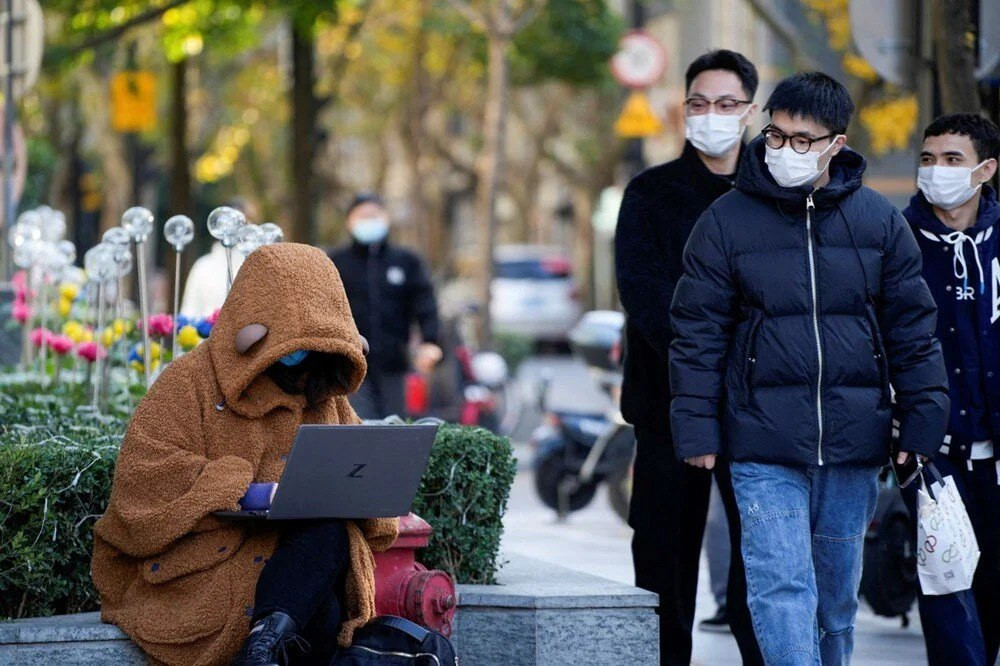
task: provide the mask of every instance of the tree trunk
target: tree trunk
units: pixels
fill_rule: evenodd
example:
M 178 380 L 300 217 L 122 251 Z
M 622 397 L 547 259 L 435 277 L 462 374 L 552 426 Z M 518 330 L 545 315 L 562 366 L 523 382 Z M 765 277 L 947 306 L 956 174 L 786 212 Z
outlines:
M 942 113 L 946 114 L 958 112 L 978 112 L 982 106 L 974 74 L 976 63 L 975 40 L 966 38 L 974 32 L 971 15 L 972 0 L 933 0 L 934 47 L 938 86 Z
M 318 101 L 315 95 L 315 65 L 314 38 L 309 27 L 302 26 L 293 15 L 290 19 L 291 28 L 292 76 L 291 102 L 292 108 L 292 137 L 290 174 L 291 180 L 292 240 L 312 244 L 317 242 L 314 215 L 314 165 L 316 153 L 315 144 Z
M 508 27 L 510 23 L 510 11 L 509 0 L 495 0 L 493 9 L 495 30 L 490 30 L 488 48 L 488 73 L 487 96 L 485 107 L 485 145 L 480 168 L 479 199 L 479 218 L 481 239 L 479 299 L 483 309 L 480 318 L 480 347 L 491 350 L 493 342 L 490 316 L 491 286 L 494 273 L 494 253 L 498 221 L 496 213 L 496 204 L 504 174 L 510 79 L 508 53 L 510 42 Z
M 171 116 L 173 121 L 171 128 L 171 140 L 170 213 L 193 216 L 192 191 L 188 145 L 188 113 L 186 101 L 188 62 L 186 58 L 172 64 Z M 173 303 L 173 288 L 175 281 L 176 263 L 172 257 L 167 257 L 166 264 L 170 292 L 168 302 Z M 180 290 L 183 294 L 184 283 L 191 257 L 182 258 Z
M 402 134 L 407 147 L 411 177 L 409 197 L 410 220 L 427 259 L 433 264 L 437 261 L 436 242 L 440 236 L 440 230 L 435 228 L 437 220 L 430 220 L 429 207 L 425 190 L 426 159 L 428 155 L 425 124 L 430 104 L 430 88 L 428 74 L 423 62 L 428 49 L 427 34 L 423 27 L 425 18 L 430 12 L 429 0 L 417 0 L 419 7 L 419 18 L 411 64 L 411 75 L 412 87 Z

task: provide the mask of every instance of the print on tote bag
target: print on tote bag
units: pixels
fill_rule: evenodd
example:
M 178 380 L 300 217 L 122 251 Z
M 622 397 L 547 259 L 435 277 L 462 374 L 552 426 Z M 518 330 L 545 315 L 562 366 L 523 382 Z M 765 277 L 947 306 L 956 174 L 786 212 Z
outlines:
M 922 591 L 926 595 L 946 595 L 971 588 L 980 554 L 977 540 L 963 502 L 952 477 L 942 477 L 932 464 L 925 467 L 925 475 L 929 470 L 935 480 L 928 485 L 922 474 L 917 500 L 918 514 L 917 570 Z

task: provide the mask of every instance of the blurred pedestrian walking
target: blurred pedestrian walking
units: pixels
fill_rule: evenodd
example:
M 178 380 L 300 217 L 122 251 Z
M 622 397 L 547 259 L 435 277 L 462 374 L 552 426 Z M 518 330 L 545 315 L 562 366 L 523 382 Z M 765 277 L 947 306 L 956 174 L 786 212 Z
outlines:
M 426 371 L 441 360 L 442 352 L 438 344 L 440 326 L 434 289 L 424 263 L 414 252 L 396 245 L 389 238 L 391 226 L 387 209 L 379 196 L 372 193 L 363 193 L 356 196 L 347 210 L 347 226 L 352 238 L 349 242 L 329 252 L 341 275 L 354 317 L 360 332 L 369 341 L 368 371 L 364 384 L 351 399 L 352 405 L 363 419 L 379 419 L 394 414 L 405 415 L 405 376 L 411 365 L 410 341 L 414 325 L 420 329 L 420 343 L 413 354 L 412 363 Z

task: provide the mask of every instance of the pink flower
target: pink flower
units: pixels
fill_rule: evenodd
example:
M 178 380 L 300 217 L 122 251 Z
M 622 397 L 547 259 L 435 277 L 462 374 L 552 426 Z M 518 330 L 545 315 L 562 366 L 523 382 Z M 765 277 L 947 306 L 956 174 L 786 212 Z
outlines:
M 74 345 L 73 341 L 68 336 L 62 335 L 53 335 L 50 339 L 49 344 L 52 350 L 58 355 L 63 356 L 73 349 Z
M 153 315 L 148 318 L 150 335 L 162 337 L 168 336 L 173 333 L 173 319 L 169 314 L 162 313 Z
M 77 350 L 77 355 L 81 358 L 89 362 L 95 362 L 99 354 L 102 359 L 106 357 L 106 352 L 98 346 L 96 342 L 85 342 L 78 345 Z
M 25 302 L 21 301 L 16 301 L 12 307 L 12 315 L 15 320 L 23 325 L 32 315 L 32 312 Z
M 215 325 L 219 317 L 220 309 L 216 309 L 210 316 L 206 317 L 206 321 L 207 321 L 213 326 Z
M 25 270 L 20 270 L 13 274 L 11 281 L 15 288 L 19 291 L 27 291 L 27 276 Z
M 50 346 L 53 335 L 50 330 L 43 328 L 36 328 L 30 332 L 30 339 L 33 345 L 37 347 L 46 346 Z

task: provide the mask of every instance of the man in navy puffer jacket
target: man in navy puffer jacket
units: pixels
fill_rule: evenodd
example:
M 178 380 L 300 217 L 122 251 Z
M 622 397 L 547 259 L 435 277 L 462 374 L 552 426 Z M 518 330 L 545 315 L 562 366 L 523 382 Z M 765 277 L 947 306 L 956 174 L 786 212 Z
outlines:
M 866 161 L 844 144 L 853 106 L 845 87 L 822 73 L 804 73 L 781 81 L 767 103 L 772 121 L 748 147 L 733 191 L 719 198 L 698 221 L 685 251 L 684 274 L 676 288 L 671 310 L 676 337 L 671 347 L 672 424 L 678 456 L 697 466 L 712 466 L 720 453 L 731 459 L 733 483 L 742 523 L 749 605 L 761 651 L 768 664 L 845 664 L 851 659 L 864 534 L 875 507 L 878 468 L 890 458 L 892 384 L 901 413 L 901 455 L 934 455 L 945 432 L 948 411 L 947 378 L 935 331 L 936 306 L 921 275 L 920 251 L 904 219 L 886 199 L 861 184 Z
M 986 184 L 995 174 L 1000 153 L 1000 130 L 994 122 L 969 112 L 940 117 L 925 129 L 918 179 L 919 190 L 903 213 L 913 230 L 923 255 L 923 274 L 939 307 L 937 334 L 941 341 L 950 381 L 951 416 L 948 430 L 935 463 L 942 474 L 953 478 L 969 514 L 982 553 L 971 589 L 949 595 L 919 597 L 919 605 L 930 666 L 992 666 L 1000 649 L 1000 524 L 995 513 L 1000 500 L 996 444 L 1000 441 L 1000 209 L 995 191 Z M 915 515 L 916 484 L 904 490 L 904 497 Z

